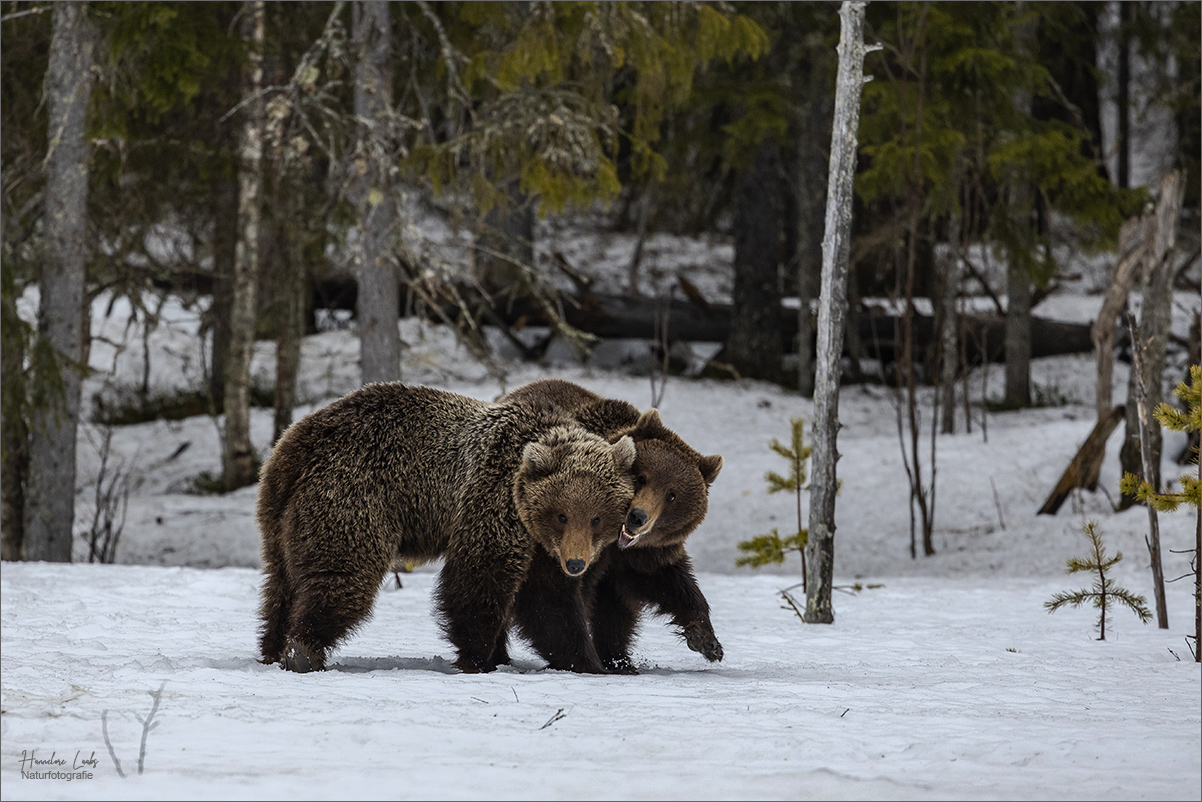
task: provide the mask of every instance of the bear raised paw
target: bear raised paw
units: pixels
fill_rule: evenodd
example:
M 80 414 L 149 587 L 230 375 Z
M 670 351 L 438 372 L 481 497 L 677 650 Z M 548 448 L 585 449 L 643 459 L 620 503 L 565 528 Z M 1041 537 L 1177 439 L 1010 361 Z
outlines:
M 466 672 L 490 671 L 506 660 L 505 639 L 516 596 L 537 551 L 566 578 L 582 576 L 618 536 L 633 497 L 634 442 L 628 437 L 611 442 L 584 429 L 565 412 L 546 405 L 484 402 L 445 391 L 396 383 L 371 384 L 297 421 L 283 434 L 261 471 L 257 511 L 265 576 L 260 613 L 262 661 L 300 672 L 324 669 L 329 649 L 369 617 L 381 581 L 395 559 L 417 562 L 445 558 L 434 598 L 444 631 L 458 652 L 457 667 Z M 546 613 L 563 622 L 561 635 L 578 652 L 569 669 L 591 672 L 603 671 L 590 639 L 582 598 L 579 592 L 545 600 Z
M 501 398 L 503 402 L 551 406 L 569 413 L 587 430 L 612 439 L 631 437 L 637 446 L 635 495 L 618 542 L 604 550 L 597 563 L 582 579 L 574 580 L 555 570 L 549 555 L 536 554 L 528 580 L 519 593 L 515 617 L 519 631 L 553 668 L 574 659 L 572 629 L 547 616 L 542 609 L 578 586 L 588 612 L 594 650 L 608 672 L 636 673 L 629 653 L 641 613 L 648 607 L 671 618 L 688 647 L 714 662 L 722 659 L 724 653 L 711 624 L 708 604 L 697 583 L 684 543 L 704 518 L 708 507 L 708 487 L 717 477 L 723 462 L 720 455 L 703 456 L 662 423 L 656 410 L 640 414 L 637 408 L 623 400 L 606 399 L 574 383 L 554 379 L 532 382 Z

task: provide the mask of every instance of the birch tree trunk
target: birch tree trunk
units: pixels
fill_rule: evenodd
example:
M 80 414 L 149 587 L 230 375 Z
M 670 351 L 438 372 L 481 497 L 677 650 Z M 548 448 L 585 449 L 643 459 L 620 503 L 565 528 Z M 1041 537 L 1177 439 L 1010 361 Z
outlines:
M 226 365 L 224 403 L 225 417 L 223 461 L 223 477 L 226 490 L 230 491 L 255 482 L 255 455 L 250 438 L 249 401 L 250 367 L 254 344 L 256 302 L 261 214 L 260 206 L 264 120 L 264 106 L 260 95 L 263 73 L 262 63 L 265 37 L 265 4 L 263 0 L 253 0 L 247 4 L 244 36 L 247 40 L 250 69 L 246 117 L 240 133 L 239 154 L 238 229 L 232 290 L 230 344 Z
M 862 30 L 866 3 L 844 0 L 840 8 L 841 29 L 827 196 L 817 340 L 809 526 L 806 553 L 808 569 L 805 620 L 810 623 L 831 623 L 834 619 L 831 597 L 833 581 L 838 416 L 838 397 L 840 385 L 840 362 L 846 319 L 846 293 L 852 214 L 853 191 L 864 58 L 869 49 L 864 46 Z
M 353 44 L 356 55 L 354 105 L 359 127 L 359 148 L 355 165 L 360 175 L 356 196 L 359 213 L 360 251 L 357 255 L 359 285 L 357 316 L 360 339 L 362 383 L 400 380 L 401 347 L 398 326 L 399 304 L 399 283 L 390 243 L 395 231 L 396 211 L 390 178 L 390 167 L 383 155 L 384 151 L 372 141 L 387 131 L 392 98 L 390 4 L 381 0 L 361 0 L 353 4 Z
M 1141 301 L 1137 337 L 1142 346 L 1143 365 L 1142 374 L 1133 368 L 1129 374 L 1128 397 L 1124 442 L 1119 452 L 1123 472 L 1141 474 L 1140 422 L 1135 401 L 1139 393 L 1138 385 L 1142 382 L 1149 414 L 1163 401 L 1163 379 L 1172 308 L 1172 257 L 1184 193 L 1184 182 L 1180 171 L 1173 171 L 1162 179 L 1155 212 L 1155 229 L 1147 254 L 1146 266 L 1141 287 Z M 1147 446 L 1152 455 L 1151 474 L 1144 478 L 1159 491 L 1162 436 L 1159 425 L 1148 426 Z M 1134 500 L 1125 495 L 1120 501 L 1120 508 L 1128 508 Z
M 45 358 L 35 354 L 35 381 L 40 387 L 58 389 L 50 394 L 51 401 L 34 409 L 31 423 L 22 551 L 24 559 L 69 562 L 72 556 L 76 460 L 76 440 L 86 333 L 84 307 L 89 150 L 84 134 L 91 89 L 95 42 L 83 2 L 55 3 L 46 87 L 49 106 L 49 121 L 44 214 L 46 257 L 41 279 L 38 330 L 39 347 L 49 351 Z

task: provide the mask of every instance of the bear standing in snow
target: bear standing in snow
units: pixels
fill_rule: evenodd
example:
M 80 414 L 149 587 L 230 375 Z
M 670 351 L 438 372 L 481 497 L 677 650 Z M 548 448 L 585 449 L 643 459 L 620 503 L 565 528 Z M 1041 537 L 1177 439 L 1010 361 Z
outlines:
M 662 423 L 655 409 L 642 414 L 629 402 L 604 398 L 572 382 L 551 379 L 532 382 L 499 399 L 504 402 L 551 406 L 569 413 L 587 430 L 611 439 L 630 436 L 637 446 L 635 495 L 618 542 L 604 550 L 596 566 L 581 580 L 563 576 L 549 556 L 537 554 L 517 601 L 515 617 L 519 630 L 551 665 L 572 660 L 579 643 L 570 637 L 572 631 L 546 612 L 547 603 L 568 593 L 569 585 L 578 585 L 589 613 L 595 654 L 607 671 L 635 673 L 629 652 L 641 612 L 648 606 L 672 618 L 672 623 L 680 628 L 688 646 L 712 661 L 721 660 L 724 653 L 710 621 L 708 604 L 698 585 L 683 542 L 702 521 L 708 509 L 708 488 L 723 467 L 721 455 L 703 456 Z M 592 659 L 592 651 L 581 659 Z
M 447 637 L 458 650 L 457 667 L 465 672 L 491 671 L 499 663 L 518 588 L 522 585 L 537 547 L 565 575 L 580 576 L 619 535 L 633 496 L 634 443 L 628 437 L 611 442 L 583 429 L 567 413 L 542 404 L 489 403 L 432 388 L 394 383 L 371 384 L 297 421 L 282 436 L 262 468 L 257 509 L 265 577 L 260 608 L 262 661 L 300 672 L 325 668 L 328 650 L 369 616 L 381 581 L 395 557 L 419 563 L 445 556 L 435 600 Z M 548 611 L 563 620 L 564 637 L 586 645 L 590 637 L 578 594 L 543 599 Z M 576 668 L 600 671 L 599 664 Z

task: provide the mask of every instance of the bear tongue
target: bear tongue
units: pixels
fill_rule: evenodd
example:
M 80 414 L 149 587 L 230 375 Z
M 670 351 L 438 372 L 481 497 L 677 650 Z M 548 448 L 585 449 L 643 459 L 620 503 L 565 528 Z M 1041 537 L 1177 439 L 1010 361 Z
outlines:
M 633 545 L 641 535 L 631 535 L 626 527 L 624 525 L 623 527 L 618 540 L 618 547 L 621 549 L 625 549 Z

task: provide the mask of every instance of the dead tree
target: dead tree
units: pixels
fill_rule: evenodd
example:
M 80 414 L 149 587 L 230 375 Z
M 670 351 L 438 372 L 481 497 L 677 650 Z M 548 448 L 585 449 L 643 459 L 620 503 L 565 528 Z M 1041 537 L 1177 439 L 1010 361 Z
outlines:
M 1149 435 L 1152 427 L 1148 388 L 1144 382 L 1147 353 L 1147 343 L 1139 337 L 1134 316 L 1128 312 L 1124 317 L 1132 339 L 1132 372 L 1135 377 L 1135 403 L 1138 426 L 1138 444 L 1140 452 L 1140 476 L 1155 491 L 1157 487 L 1155 462 L 1159 462 L 1159 451 L 1153 451 Z M 1159 532 L 1158 516 L 1154 505 L 1150 501 L 1147 505 L 1149 520 L 1149 534 L 1145 539 L 1149 550 L 1159 628 L 1165 629 L 1169 627 Z
M 1180 171 L 1172 171 L 1162 180 L 1155 213 L 1155 229 L 1149 246 L 1141 288 L 1141 301 L 1137 335 L 1144 348 L 1142 373 L 1134 369 L 1130 372 L 1124 443 L 1120 451 L 1120 462 L 1124 473 L 1139 473 L 1141 464 L 1141 423 L 1137 416 L 1137 405 L 1134 400 L 1139 392 L 1138 385 L 1142 383 L 1148 410 L 1154 410 L 1163 399 L 1163 380 L 1172 309 L 1172 257 L 1175 251 L 1177 230 L 1184 194 L 1184 180 Z M 1161 433 L 1159 427 L 1151 427 L 1148 433 L 1148 446 L 1152 454 L 1152 474 L 1145 477 L 1157 491 L 1160 486 Z M 1125 493 L 1119 505 L 1125 509 L 1135 501 Z
M 831 597 L 833 581 L 838 413 L 838 397 L 840 385 L 840 357 L 843 347 L 846 319 L 846 295 L 852 215 L 853 185 L 857 153 L 860 100 L 864 80 L 863 63 L 867 51 L 862 32 L 866 2 L 843 1 L 840 11 L 841 29 L 826 206 L 822 272 L 818 320 L 809 531 L 806 554 L 808 568 L 805 619 L 809 623 L 832 623 L 834 619 Z
M 1112 395 L 1115 330 L 1118 316 L 1126 306 L 1130 292 L 1145 256 L 1153 219 L 1149 213 L 1137 218 L 1132 218 L 1122 225 L 1119 237 L 1119 257 L 1110 286 L 1105 295 L 1101 309 L 1091 327 L 1091 338 L 1094 344 L 1097 362 L 1096 405 L 1098 420 L 1102 421 L 1108 417 L 1112 407 Z

